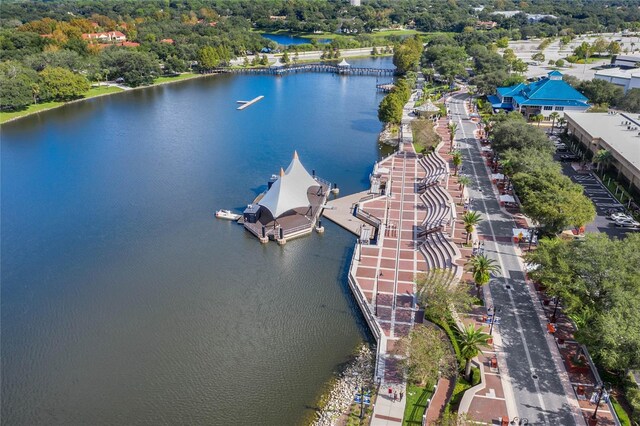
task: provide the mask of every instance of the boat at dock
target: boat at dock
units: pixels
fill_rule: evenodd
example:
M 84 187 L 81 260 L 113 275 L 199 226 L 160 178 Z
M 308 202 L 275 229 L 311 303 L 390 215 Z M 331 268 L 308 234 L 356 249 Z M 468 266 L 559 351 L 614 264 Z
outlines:
M 242 215 L 231 212 L 230 210 L 220 209 L 221 210 L 217 210 L 215 214 L 216 218 L 236 221 L 242 217 Z

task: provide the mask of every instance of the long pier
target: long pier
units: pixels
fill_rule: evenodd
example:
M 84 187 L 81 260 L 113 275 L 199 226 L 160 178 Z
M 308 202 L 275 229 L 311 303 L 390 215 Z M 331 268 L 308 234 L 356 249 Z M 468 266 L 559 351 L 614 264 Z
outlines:
M 210 71 L 215 73 L 246 74 L 265 74 L 280 75 L 292 73 L 309 72 L 318 72 L 331 73 L 343 75 L 360 75 L 383 76 L 392 76 L 396 73 L 394 69 L 380 68 L 356 67 L 342 67 L 335 65 L 316 63 L 310 63 L 308 64 L 286 65 L 275 67 L 251 68 L 216 68 Z
M 263 94 L 249 101 L 237 101 L 237 103 L 241 103 L 242 105 L 237 108 L 237 110 L 242 110 L 248 107 L 264 98 Z

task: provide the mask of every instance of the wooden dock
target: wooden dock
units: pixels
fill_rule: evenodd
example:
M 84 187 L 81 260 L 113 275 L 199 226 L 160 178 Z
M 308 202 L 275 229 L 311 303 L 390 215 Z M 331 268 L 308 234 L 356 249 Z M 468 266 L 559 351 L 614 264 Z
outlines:
M 237 101 L 237 103 L 241 103 L 242 105 L 237 108 L 237 110 L 242 110 L 263 99 L 265 97 L 262 95 L 259 96 L 249 101 Z
M 214 73 L 241 74 L 266 74 L 279 75 L 303 72 L 318 72 L 331 73 L 343 75 L 352 75 L 387 76 L 393 76 L 395 73 L 395 69 L 381 68 L 355 67 L 340 67 L 335 65 L 320 63 L 311 63 L 307 64 L 298 64 L 275 67 L 247 68 L 217 68 L 209 71 Z

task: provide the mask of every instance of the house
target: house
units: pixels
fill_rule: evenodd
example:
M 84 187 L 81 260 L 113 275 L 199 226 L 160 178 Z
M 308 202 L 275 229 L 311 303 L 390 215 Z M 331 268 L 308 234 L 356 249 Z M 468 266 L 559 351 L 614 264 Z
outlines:
M 588 99 L 562 79 L 562 73 L 555 71 L 551 71 L 548 76 L 530 84 L 521 83 L 510 87 L 498 87 L 496 95 L 487 96 L 494 110 L 520 111 L 527 118 L 540 114 L 547 117 L 553 112 L 562 112 L 566 111 L 583 112 L 589 108 Z
M 611 60 L 611 64 L 617 67 L 628 68 L 636 68 L 640 62 L 640 55 L 614 55 Z
M 476 24 L 476 29 L 481 29 L 490 30 L 497 27 L 497 23 L 493 21 L 477 21 Z
M 122 43 L 126 41 L 126 36 L 122 32 L 118 31 L 108 31 L 110 32 L 90 33 L 86 33 L 82 34 L 82 38 L 86 40 L 93 41 L 97 41 L 101 43 L 114 42 Z
M 169 38 L 164 39 L 160 40 L 161 43 L 172 44 L 174 44 L 175 43 L 173 39 Z

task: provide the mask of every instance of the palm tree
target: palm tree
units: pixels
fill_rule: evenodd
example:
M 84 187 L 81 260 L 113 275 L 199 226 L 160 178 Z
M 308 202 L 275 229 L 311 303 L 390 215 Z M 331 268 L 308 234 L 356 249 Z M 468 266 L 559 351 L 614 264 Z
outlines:
M 560 127 L 564 126 L 565 123 L 566 125 L 566 119 L 563 117 L 561 117 L 557 119 L 557 122 L 559 126 Z
M 459 344 L 461 356 L 465 359 L 465 370 L 464 375 L 469 382 L 471 378 L 471 360 L 482 352 L 481 347 L 488 347 L 488 342 L 490 335 L 484 332 L 480 328 L 476 328 L 474 324 L 470 324 L 466 326 L 458 328 Z
M 455 134 L 458 128 L 457 124 L 453 122 L 449 122 L 448 127 L 450 138 L 450 152 L 453 151 L 453 146 Z
M 462 217 L 466 233 L 467 233 L 466 238 L 466 243 L 468 243 L 475 226 L 479 224 L 482 219 L 480 212 L 470 210 L 464 213 Z
M 457 175 L 458 168 L 462 165 L 462 155 L 460 151 L 456 151 L 452 152 L 452 163 L 454 167 L 454 175 Z
M 560 114 L 557 112 L 552 112 L 549 117 L 550 118 L 552 119 L 552 126 L 551 133 L 555 132 L 554 131 L 555 124 L 556 120 L 560 118 Z
M 471 179 L 467 176 L 462 176 L 462 175 L 458 177 L 459 189 L 463 191 L 464 191 L 464 187 L 468 186 L 472 183 Z
M 541 122 L 544 120 L 544 116 L 541 114 L 537 114 L 531 117 L 531 121 L 536 122 L 538 123 L 538 127 L 539 127 Z
M 602 171 L 604 171 L 612 159 L 613 157 L 610 151 L 604 149 L 600 149 L 594 156 L 593 161 L 598 164 L 597 169 L 598 172 L 601 171 L 601 165 L 602 167 Z
M 474 282 L 477 290 L 477 297 L 480 298 L 480 288 L 489 282 L 491 273 L 497 273 L 501 271 L 500 267 L 496 263 L 496 261 L 487 257 L 483 254 L 472 257 L 468 264 L 473 275 Z

